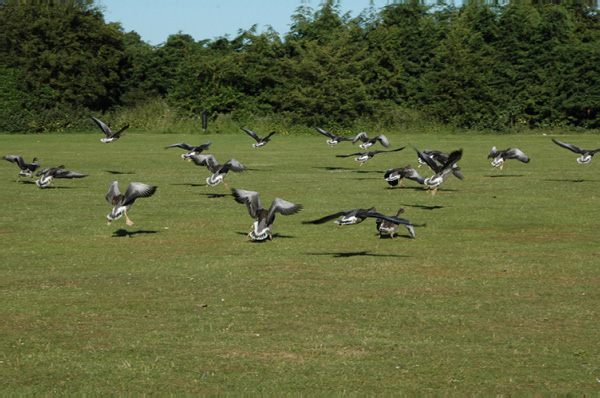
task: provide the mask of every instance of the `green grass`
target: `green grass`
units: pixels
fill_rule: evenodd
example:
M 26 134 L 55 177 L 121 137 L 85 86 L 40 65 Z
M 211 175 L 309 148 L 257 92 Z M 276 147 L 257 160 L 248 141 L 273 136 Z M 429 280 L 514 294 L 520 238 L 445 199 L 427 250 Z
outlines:
M 388 168 L 416 164 L 416 154 L 409 146 L 402 152 L 378 155 L 360 168 L 355 161 L 334 156 L 359 151 L 347 142 L 330 149 L 322 136 L 277 136 L 266 146 L 255 151 L 247 135 L 147 135 L 134 131 L 114 144 L 100 144 L 98 135 L 0 135 L 3 153 L 38 157 L 44 168 L 65 164 L 67 169 L 91 175 L 81 180 L 56 180 L 56 189 L 40 189 L 29 182 L 16 183 L 17 166 L 1 162 L 0 390 L 5 393 L 178 392 L 328 392 L 389 393 L 420 391 L 442 393 L 598 392 L 600 375 L 599 316 L 599 159 L 578 167 L 573 154 L 558 147 L 543 135 L 464 136 L 390 135 L 393 146 L 406 145 L 447 151 L 464 148 L 461 164 L 465 180 L 450 179 L 433 197 L 409 180 L 406 188 L 389 190 L 382 174 Z M 273 242 L 256 243 L 245 240 L 252 221 L 244 206 L 236 203 L 224 186 L 204 187 L 208 170 L 180 160 L 181 150 L 162 148 L 176 142 L 200 143 L 212 140 L 211 152 L 221 163 L 234 156 L 251 170 L 226 177 L 230 187 L 259 191 L 266 207 L 276 196 L 305 206 L 298 215 L 276 217 Z M 306 225 L 300 223 L 342 210 L 374 206 L 387 215 L 405 207 L 405 217 L 418 224 L 416 240 L 409 239 L 403 227 L 399 239 L 378 239 L 373 219 L 356 226 Z M 129 215 L 135 224 L 128 228 L 122 218 L 106 226 L 110 206 L 103 200 L 110 182 L 117 179 L 123 191 L 131 180 L 159 186 L 154 197 L 137 200 Z M 492 169 L 486 157 L 493 144 L 502 149 L 516 145 L 533 159 L 528 165 L 508 160 L 503 171 Z M 598 135 L 578 135 L 561 139 L 585 147 L 599 147 Z

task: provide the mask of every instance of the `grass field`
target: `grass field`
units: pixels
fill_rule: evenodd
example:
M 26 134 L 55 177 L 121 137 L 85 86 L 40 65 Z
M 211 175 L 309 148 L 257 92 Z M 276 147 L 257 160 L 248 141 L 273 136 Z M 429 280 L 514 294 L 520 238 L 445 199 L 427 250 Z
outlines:
M 113 144 L 101 144 L 99 134 L 0 136 L 3 155 L 38 156 L 43 168 L 61 165 L 90 177 L 76 180 L 56 180 L 56 188 L 40 189 L 27 178 L 16 184 L 18 167 L 3 160 L 0 170 L 1 225 L 0 384 L 2 393 L 183 392 L 325 392 L 392 393 L 405 392 L 522 393 L 526 392 L 597 393 L 600 389 L 599 303 L 600 159 L 579 167 L 575 154 L 554 145 L 546 135 L 469 136 L 389 135 L 393 147 L 406 145 L 448 151 L 463 147 L 463 182 L 451 177 L 433 197 L 409 180 L 406 188 L 389 189 L 382 176 L 386 169 L 417 163 L 414 149 L 378 155 L 359 168 L 352 158 L 335 158 L 360 149 L 346 142 L 330 149 L 322 136 L 275 136 L 267 146 L 254 150 L 247 135 L 146 135 L 136 130 Z M 273 241 L 258 243 L 245 240 L 253 220 L 224 186 L 204 187 L 208 170 L 180 160 L 181 149 L 162 149 L 176 142 L 200 143 L 213 141 L 210 151 L 221 163 L 234 156 L 250 170 L 227 175 L 230 187 L 258 191 L 266 207 L 275 196 L 305 206 L 298 215 L 276 217 Z M 418 225 L 414 241 L 401 226 L 398 239 L 378 239 L 374 219 L 352 226 L 301 224 L 337 211 L 373 206 L 389 216 L 403 206 L 406 218 Z M 159 186 L 154 197 L 139 199 L 128 214 L 135 224 L 127 228 L 123 218 L 106 226 L 110 205 L 103 199 L 112 180 L 118 180 L 123 193 L 129 181 L 138 181 Z M 528 165 L 508 160 L 503 171 L 493 169 L 486 157 L 493 144 L 501 149 L 516 145 L 533 159 Z M 558 139 L 592 149 L 600 146 L 598 135 L 577 135 Z

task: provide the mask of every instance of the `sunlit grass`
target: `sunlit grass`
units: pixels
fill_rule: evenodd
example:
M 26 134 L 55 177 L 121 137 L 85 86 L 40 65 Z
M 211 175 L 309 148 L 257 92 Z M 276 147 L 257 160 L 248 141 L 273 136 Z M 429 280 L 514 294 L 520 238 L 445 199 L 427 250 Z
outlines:
M 1 136 L 3 155 L 37 156 L 44 168 L 64 164 L 67 169 L 91 175 L 80 180 L 56 180 L 56 188 L 42 190 L 28 181 L 16 184 L 17 166 L 2 161 L 0 180 L 2 254 L 0 317 L 0 387 L 6 393 L 89 392 L 390 392 L 413 391 L 489 393 L 598 391 L 600 377 L 598 259 L 599 159 L 578 167 L 574 154 L 558 147 L 541 134 L 511 136 L 391 135 L 392 147 L 408 146 L 403 152 L 378 155 L 360 168 L 354 160 L 334 157 L 360 150 L 346 142 L 330 149 L 322 136 L 275 136 L 267 146 L 254 150 L 247 135 L 146 135 L 134 130 L 114 144 L 101 144 L 97 135 Z M 204 187 L 208 170 L 180 160 L 181 150 L 162 147 L 178 142 L 197 144 L 212 140 L 210 151 L 221 163 L 235 156 L 249 171 L 229 174 L 226 181 L 232 187 L 260 192 L 264 206 L 277 196 L 305 207 L 298 215 L 276 217 L 273 241 L 258 243 L 245 240 L 252 221 L 244 206 L 236 203 L 224 186 Z M 388 189 L 382 175 L 387 168 L 417 163 L 411 146 L 449 151 L 463 147 L 462 167 L 465 180 L 450 179 L 433 197 L 409 180 L 407 188 Z M 405 217 L 420 226 L 413 241 L 401 227 L 398 239 L 378 239 L 373 219 L 356 226 L 306 225 L 300 223 L 342 210 L 373 206 L 386 215 L 405 207 Z M 137 200 L 129 215 L 135 224 L 128 228 L 122 218 L 108 227 L 106 216 L 112 209 L 103 198 L 112 180 L 118 180 L 123 191 L 131 180 L 159 186 L 155 196 Z M 493 169 L 486 157 L 493 144 L 502 149 L 516 145 L 532 158 L 531 164 L 508 161 L 503 171 Z M 599 147 L 598 135 L 579 135 L 560 139 L 586 147 Z

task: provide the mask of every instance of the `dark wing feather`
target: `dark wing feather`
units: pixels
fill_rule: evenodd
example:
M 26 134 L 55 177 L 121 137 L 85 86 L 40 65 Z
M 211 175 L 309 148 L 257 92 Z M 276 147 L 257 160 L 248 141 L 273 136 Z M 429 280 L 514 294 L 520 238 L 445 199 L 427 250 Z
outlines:
M 375 154 L 387 152 L 395 152 L 403 150 L 406 147 L 402 147 L 400 148 L 399 148 L 391 150 L 377 150 L 371 153 Z
M 258 142 L 262 141 L 261 140 L 260 136 L 254 132 L 248 129 L 242 128 L 240 128 L 244 131 Z
M 165 149 L 173 148 L 174 147 L 178 147 L 189 151 L 195 148 L 195 147 L 189 144 L 185 143 L 179 143 L 171 145 L 170 145 L 164 148 Z
M 13 163 L 17 163 L 19 167 L 23 170 L 26 168 L 27 164 L 24 160 L 22 156 L 16 155 L 7 155 L 9 156 L 4 156 L 3 159 Z
M 57 170 L 55 174 L 54 173 L 54 178 L 65 178 L 69 179 L 76 178 L 80 178 L 87 177 L 88 175 L 75 172 L 66 170 Z
M 308 221 L 304 221 L 301 223 L 306 224 L 321 224 L 326 222 L 337 218 L 341 216 L 344 216 L 350 213 L 356 211 L 354 210 L 350 210 L 348 211 L 343 211 L 332 214 L 321 218 L 316 220 Z
M 451 152 L 450 154 L 447 161 L 443 164 L 442 169 L 442 170 L 450 168 L 461 159 L 462 155 L 462 149 Z
M 556 144 L 573 152 L 578 154 L 582 154 L 586 151 L 585 150 L 575 145 L 567 143 L 562 142 L 555 139 L 552 139 L 552 141 Z
M 390 146 L 390 143 L 386 136 L 382 134 L 379 135 L 374 138 L 374 139 L 380 142 L 382 146 L 386 147 L 386 148 Z
M 151 186 L 143 183 L 137 182 L 131 182 L 128 187 L 124 195 L 123 200 L 123 205 L 131 205 L 137 198 L 148 197 L 152 196 L 155 192 L 157 188 L 156 186 Z
M 279 198 L 275 198 L 272 203 L 269 209 L 267 225 L 272 224 L 276 213 L 277 212 L 283 215 L 292 215 L 298 213 L 302 209 L 302 205 L 298 205 Z
M 416 148 L 414 148 L 417 152 L 419 158 L 429 166 L 433 171 L 437 172 L 440 166 L 437 164 L 433 158 L 425 154 Z
M 225 173 L 229 171 L 230 170 L 234 172 L 241 172 L 245 171 L 245 167 L 236 159 L 232 158 L 233 159 L 229 159 L 220 169 L 219 172 L 221 173 Z
M 273 131 L 264 138 L 263 141 L 268 141 L 272 135 L 273 135 L 277 132 Z
M 396 224 L 402 224 L 407 225 L 411 224 L 408 220 L 401 218 L 396 218 L 384 215 L 378 212 L 374 211 L 369 211 L 361 215 L 365 217 L 370 217 L 377 218 L 385 220 L 392 222 Z
M 506 151 L 505 155 L 507 159 L 516 159 L 524 163 L 528 163 L 530 162 L 530 158 L 523 152 L 520 149 L 516 148 L 510 148 L 510 149 Z
M 105 134 L 107 137 L 108 138 L 112 137 L 113 135 L 113 133 L 111 129 L 103 122 L 96 118 L 92 116 L 90 116 L 92 119 Z
M 352 140 L 353 144 L 360 140 L 363 142 L 365 142 L 369 140 L 369 138 L 366 132 L 361 132 Z
M 336 157 L 340 157 L 342 158 L 358 155 L 362 156 L 363 155 L 367 154 L 367 152 L 361 152 L 357 153 L 353 153 L 348 155 L 336 155 Z
M 410 168 L 406 168 L 404 173 L 404 177 L 417 182 L 421 184 L 424 184 L 424 178 L 414 169 Z
M 232 193 L 234 198 L 238 203 L 242 204 L 246 204 L 250 215 L 254 219 L 258 218 L 258 213 L 262 208 L 260 198 L 258 192 L 242 190 L 238 189 L 232 189 Z
M 122 128 L 116 133 L 113 134 L 113 137 L 117 137 L 117 138 L 126 130 L 130 127 L 128 123 L 127 125 Z
M 109 189 L 105 197 L 106 200 L 110 205 L 115 206 L 120 202 L 123 196 L 120 191 L 118 187 L 118 181 L 113 181 L 110 185 Z
M 221 167 L 222 166 L 218 163 L 213 155 L 194 155 L 190 157 L 196 165 L 205 166 L 212 173 L 214 173 L 218 171 Z

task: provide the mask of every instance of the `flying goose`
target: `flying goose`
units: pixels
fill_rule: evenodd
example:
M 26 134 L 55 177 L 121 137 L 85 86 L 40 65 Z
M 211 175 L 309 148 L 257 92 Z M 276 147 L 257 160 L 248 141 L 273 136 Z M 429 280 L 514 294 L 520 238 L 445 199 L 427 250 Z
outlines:
M 443 164 L 448 160 L 449 156 L 448 154 L 440 151 L 425 149 L 422 153 L 428 156 L 438 163 Z M 456 177 L 461 180 L 464 178 L 461 173 L 460 168 L 457 164 L 454 164 L 452 173 Z M 417 157 L 419 164 L 417 168 L 422 167 L 420 166 L 427 163 L 420 158 L 421 157 Z
M 113 206 L 111 213 L 107 215 L 108 221 L 107 225 L 110 226 L 112 221 L 119 219 L 124 214 L 126 218 L 126 224 L 129 226 L 133 225 L 127 214 L 136 199 L 151 196 L 156 192 L 157 187 L 137 182 L 131 182 L 128 187 L 124 195 L 119 191 L 118 185 L 118 181 L 113 181 L 110 185 L 109 189 L 105 197 L 108 203 Z
M 409 165 L 403 168 L 393 168 L 386 171 L 384 178 L 390 186 L 396 186 L 399 184 L 402 186 L 406 186 L 401 182 L 405 178 L 412 180 L 422 185 L 424 184 L 424 178 L 411 166 Z
M 271 139 L 270 137 L 274 134 L 275 134 L 275 130 L 269 134 L 264 138 L 262 138 L 257 134 L 249 129 L 241 128 L 244 131 L 258 142 L 252 145 L 254 148 L 258 148 L 267 144 Z
M 575 153 L 582 155 L 582 156 L 576 159 L 579 165 L 584 164 L 588 164 L 592 159 L 595 153 L 600 152 L 600 148 L 593 150 L 586 150 L 579 147 L 575 145 L 561 142 L 555 139 L 551 139 L 554 143 Z
M 187 153 L 181 155 L 182 160 L 187 159 L 189 163 L 191 161 L 190 157 L 193 155 L 198 155 L 208 148 L 212 142 L 211 141 L 205 143 L 198 146 L 194 146 L 186 143 L 179 143 L 167 146 L 163 149 L 167 149 L 177 147 L 184 149 L 188 151 Z
M 347 225 L 358 224 L 362 222 L 368 217 L 377 218 L 389 221 L 393 223 L 407 225 L 411 223 L 408 220 L 390 217 L 377 212 L 375 206 L 368 209 L 357 209 L 338 212 L 321 218 L 316 220 L 308 221 L 303 221 L 303 224 L 321 224 L 339 217 L 343 217 L 339 220 L 333 222 L 339 225 Z
M 398 223 L 383 219 L 379 218 L 375 220 L 377 228 L 379 232 L 379 238 L 381 238 L 382 233 L 390 234 L 391 239 L 393 239 L 395 233 L 396 235 L 399 225 Z M 414 227 L 409 221 L 399 216 L 404 213 L 404 209 L 402 207 L 395 216 L 392 216 L 392 218 L 405 221 L 403 224 L 407 229 L 414 240 L 415 237 Z
M 227 162 L 222 165 L 218 163 L 213 155 L 192 155 L 191 158 L 196 165 L 205 166 L 213 175 L 206 179 L 207 186 L 215 186 L 222 182 L 227 189 L 229 189 L 228 185 L 223 181 L 229 170 L 236 172 L 242 172 L 246 169 L 239 161 L 233 158 L 228 160 Z
M 17 163 L 17 164 L 21 170 L 17 179 L 16 182 L 20 181 L 21 176 L 28 176 L 32 178 L 34 177 L 34 173 L 40 166 L 39 161 L 38 163 L 36 157 L 33 158 L 32 163 L 28 163 L 24 160 L 22 156 L 16 155 L 10 155 L 2 157 L 3 159 L 13 163 Z
M 488 159 L 493 158 L 495 159 L 490 163 L 494 167 L 499 167 L 502 171 L 505 160 L 512 159 L 516 159 L 524 163 L 530 163 L 530 158 L 526 154 L 517 148 L 509 148 L 505 150 L 499 150 L 494 146 L 493 146 L 487 157 Z
M 275 213 L 279 213 L 283 215 L 291 215 L 297 213 L 302 209 L 302 205 L 297 205 L 279 198 L 275 198 L 272 202 L 270 207 L 267 211 L 262 206 L 258 192 L 236 189 L 232 189 L 233 196 L 236 202 L 247 205 L 250 216 L 257 220 L 252 225 L 247 237 L 257 241 L 265 240 L 267 237 L 272 240 L 273 223 L 275 218 Z
M 70 179 L 87 177 L 88 175 L 66 170 L 64 170 L 65 165 L 59 165 L 61 166 L 45 169 L 38 172 L 35 176 L 41 176 L 41 178 L 35 182 L 41 188 L 45 187 L 50 184 L 54 185 L 54 179 L 59 178 L 65 178 Z
M 129 123 L 114 134 L 111 129 L 105 123 L 94 117 L 90 116 L 91 118 L 105 134 L 107 138 L 102 138 L 100 142 L 109 143 L 113 142 L 119 139 L 121 135 L 125 135 L 124 131 L 129 128 Z
M 365 132 L 360 132 L 353 140 L 353 144 L 360 140 L 364 143 L 358 146 L 363 149 L 367 149 L 378 141 L 386 148 L 390 146 L 389 140 L 382 134 L 377 135 L 373 138 L 369 138 Z
M 405 147 L 395 149 L 391 150 L 378 150 L 370 152 L 364 152 L 354 153 L 347 155 L 336 155 L 336 157 L 340 157 L 342 158 L 359 155 L 358 156 L 355 160 L 355 161 L 360 162 L 360 166 L 362 166 L 365 162 L 373 157 L 377 154 L 379 153 L 392 152 L 400 151 L 404 149 Z
M 326 141 L 330 146 L 334 146 L 343 141 L 353 141 L 353 139 L 348 137 L 339 136 L 322 129 L 318 127 L 314 127 L 318 132 L 325 136 L 331 138 Z
M 435 188 L 431 191 L 432 197 L 436 193 L 439 186 L 448 179 L 449 176 L 455 172 L 455 164 L 459 161 L 462 156 L 462 149 L 450 153 L 446 162 L 442 164 L 438 164 L 434 159 L 415 148 L 419 156 L 436 174 L 424 180 L 424 185 L 428 186 L 428 192 L 431 188 Z

